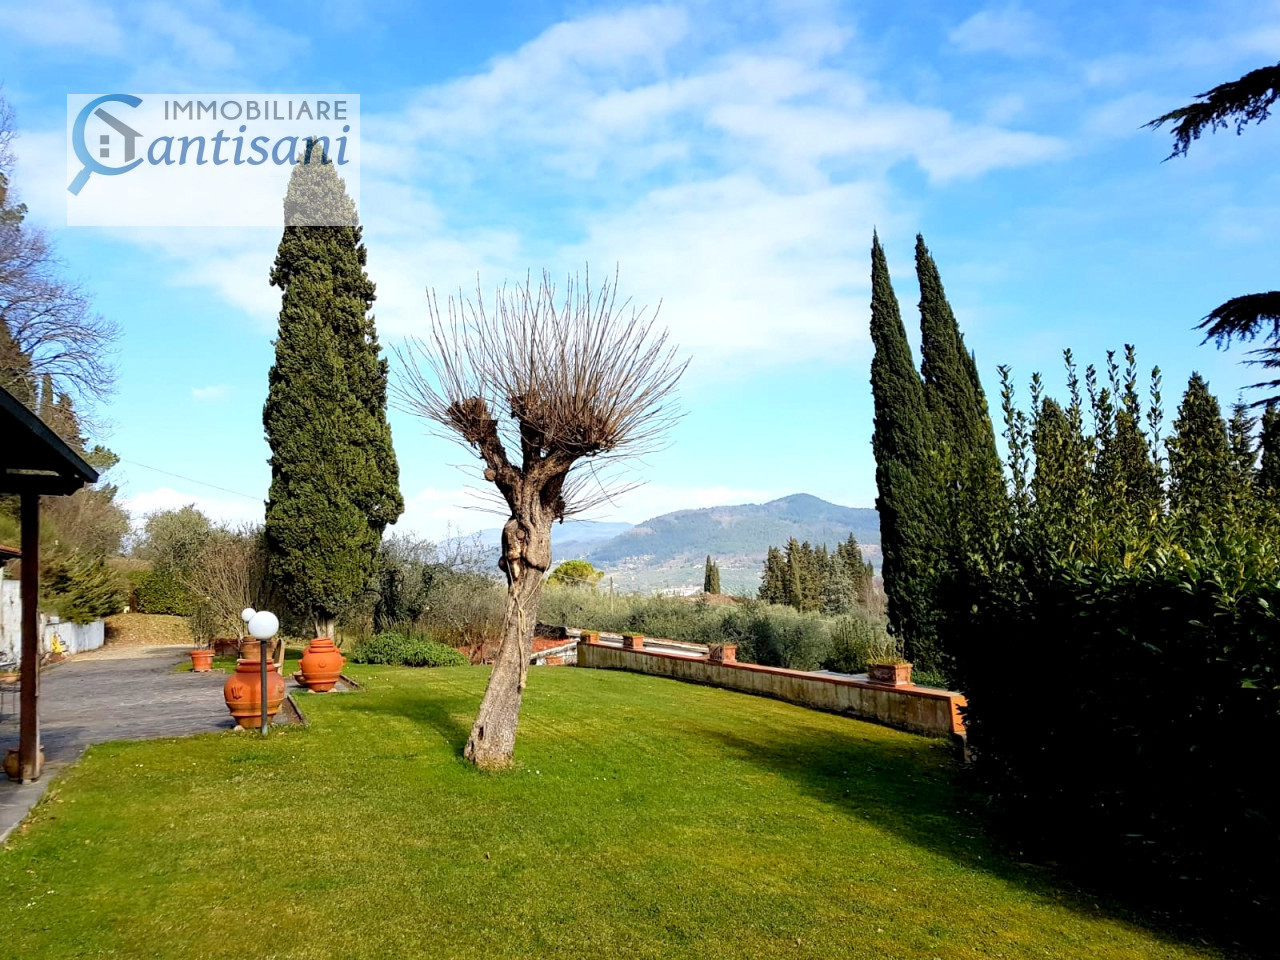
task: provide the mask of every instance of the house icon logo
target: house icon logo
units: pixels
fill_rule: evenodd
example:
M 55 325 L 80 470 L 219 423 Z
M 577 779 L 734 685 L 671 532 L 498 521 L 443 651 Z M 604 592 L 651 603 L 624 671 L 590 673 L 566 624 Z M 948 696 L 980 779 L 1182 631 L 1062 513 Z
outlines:
M 99 108 L 94 111 L 94 115 L 105 122 L 117 132 L 124 141 L 123 158 L 125 162 L 133 161 L 135 157 L 135 142 L 141 134 L 103 109 Z M 99 157 L 105 159 L 111 157 L 111 147 L 112 135 L 103 133 L 100 137 Z
M 110 94 L 93 99 L 81 109 L 73 125 L 72 134 L 72 145 L 76 155 L 83 167 L 67 188 L 71 194 L 78 195 L 94 172 L 108 177 L 125 173 L 142 163 L 142 157 L 137 156 L 136 140 L 143 135 L 118 117 L 102 108 L 105 103 L 119 103 L 135 109 L 142 104 L 141 98 L 127 94 Z M 87 142 L 86 126 L 91 115 L 107 125 L 111 132 L 100 134 L 92 148 Z

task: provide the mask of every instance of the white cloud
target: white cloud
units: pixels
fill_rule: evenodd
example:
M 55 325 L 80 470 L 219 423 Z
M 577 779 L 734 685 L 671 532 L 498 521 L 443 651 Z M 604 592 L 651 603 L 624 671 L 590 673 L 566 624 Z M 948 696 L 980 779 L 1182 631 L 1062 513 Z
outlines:
M 135 526 L 141 524 L 149 514 L 158 511 L 176 510 L 188 505 L 193 505 L 216 523 L 231 525 L 246 523 L 262 523 L 264 515 L 264 502 L 241 498 L 218 498 L 163 487 L 122 498 L 122 504 L 130 514 Z
M 914 164 L 939 183 L 1048 160 L 1065 152 L 1053 137 L 1005 128 L 993 117 L 975 124 L 939 108 L 886 95 L 849 63 L 850 32 L 810 11 L 774 39 L 723 49 L 726 34 L 675 6 L 641 6 L 562 22 L 475 74 L 416 91 L 402 111 L 364 116 L 362 214 L 378 298 L 375 309 L 384 340 L 423 330 L 423 289 L 472 292 L 478 273 L 485 290 L 546 266 L 559 275 L 589 263 L 603 273 L 620 264 L 624 292 L 662 309 L 676 341 L 697 354 L 695 374 L 740 374 L 756 363 L 783 363 L 855 348 L 865 337 L 865 253 L 872 225 L 914 227 L 911 199 L 893 196 L 888 174 L 896 164 Z M 113 233 L 142 247 L 163 264 L 169 284 L 207 288 L 268 330 L 278 310 L 279 293 L 265 282 L 279 234 L 272 231 L 149 230 Z M 528 197 L 486 192 L 476 182 L 527 170 Z M 45 146 L 58 149 L 48 203 L 63 204 L 61 132 Z M 150 30 L 179 29 L 180 17 L 152 15 Z M 478 211 L 453 195 L 471 191 L 481 200 Z M 513 206 L 510 218 L 492 210 L 505 201 Z M 228 59 L 215 49 L 207 55 L 220 64 Z
M 197 401 L 215 401 L 224 399 L 230 395 L 231 389 L 229 385 L 222 384 L 199 387 L 193 387 L 191 391 L 192 398 Z
M 4 24 L 5 42 L 39 49 L 62 50 L 119 61 L 132 70 L 131 76 L 121 78 L 120 86 L 138 90 L 236 89 L 247 89 L 251 77 L 284 65 L 305 51 L 308 43 L 301 35 L 278 27 L 252 13 L 223 4 L 220 0 L 193 0 L 183 3 L 148 2 L 123 5 L 117 10 L 83 0 L 0 2 L 0 23 Z
M 1039 18 L 1015 5 L 1000 8 L 988 8 L 975 13 L 950 32 L 949 39 L 964 52 L 993 52 L 1012 57 L 1025 57 L 1037 55 L 1047 49 L 1046 29 Z

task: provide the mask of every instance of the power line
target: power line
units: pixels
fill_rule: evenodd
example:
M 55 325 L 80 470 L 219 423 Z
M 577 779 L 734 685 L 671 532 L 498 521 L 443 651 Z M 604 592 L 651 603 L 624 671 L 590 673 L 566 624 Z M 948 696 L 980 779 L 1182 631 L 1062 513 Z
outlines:
M 264 499 L 260 496 L 254 496 L 175 473 L 121 457 L 121 462 L 153 471 L 160 474 L 192 483 L 218 491 L 261 503 Z

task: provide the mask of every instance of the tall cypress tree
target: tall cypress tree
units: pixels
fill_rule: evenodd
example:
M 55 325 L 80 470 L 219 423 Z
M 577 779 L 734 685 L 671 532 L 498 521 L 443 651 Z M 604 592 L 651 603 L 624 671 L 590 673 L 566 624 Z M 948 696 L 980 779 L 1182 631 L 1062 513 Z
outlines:
M 704 578 L 703 593 L 720 595 L 721 591 L 720 572 L 718 566 L 712 559 L 710 555 L 707 555 L 704 573 Z
M 962 334 L 948 301 L 935 263 L 921 235 L 917 235 L 915 258 L 921 297 L 920 304 L 922 356 L 921 370 L 925 397 L 938 443 L 949 447 L 961 476 L 970 476 L 979 471 L 988 476 L 999 473 L 999 461 L 990 414 L 973 355 L 965 348 Z
M 355 208 L 331 162 L 318 154 L 294 167 L 285 201 L 285 226 L 270 280 L 283 291 L 278 334 L 263 419 L 271 451 L 272 480 L 265 527 L 271 574 L 294 611 L 313 620 L 318 634 L 332 636 L 335 618 L 369 581 L 383 530 L 404 512 L 386 410 L 388 363 L 381 353 L 371 310 L 376 291 L 365 270 L 367 257 Z
M 1280 408 L 1274 402 L 1267 404 L 1262 417 L 1259 440 L 1260 456 L 1259 468 L 1255 480 L 1256 488 L 1259 493 L 1274 499 L 1280 496 Z
M 786 586 L 787 568 L 781 552 L 777 547 L 768 547 L 761 584 L 758 593 L 758 598 L 763 602 L 782 605 L 786 603 Z
M 1174 507 L 1202 517 L 1216 515 L 1222 510 L 1233 492 L 1234 483 L 1232 459 L 1226 428 L 1217 398 L 1209 392 L 1207 382 L 1197 373 L 1193 373 L 1180 406 L 1173 433 L 1168 442 L 1170 481 L 1170 503 Z
M 934 598 L 937 576 L 935 534 L 936 490 L 931 482 L 931 427 L 923 383 L 916 369 L 879 238 L 873 234 L 872 265 L 871 337 L 875 351 L 870 372 L 875 414 L 873 438 L 883 561 L 882 569 L 891 631 L 903 638 L 909 657 L 923 662 L 934 654 L 936 621 Z

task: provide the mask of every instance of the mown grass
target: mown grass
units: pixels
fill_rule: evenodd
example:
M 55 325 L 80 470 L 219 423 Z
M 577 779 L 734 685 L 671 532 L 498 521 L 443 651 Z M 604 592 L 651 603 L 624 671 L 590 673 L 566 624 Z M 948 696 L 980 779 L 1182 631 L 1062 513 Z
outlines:
M 459 757 L 488 672 L 482 668 L 410 669 L 351 667 L 368 688 L 360 693 L 299 698 L 311 726 L 276 730 L 265 741 L 247 732 L 99 746 L 63 775 L 0 857 L 0 904 L 10 953 L 26 957 L 231 958 L 747 958 L 1206 957 L 1214 954 L 1143 929 L 1001 857 L 959 807 L 954 760 L 945 744 L 776 702 L 655 678 L 602 671 L 544 668 L 531 672 L 515 769 L 498 775 L 478 773 Z

